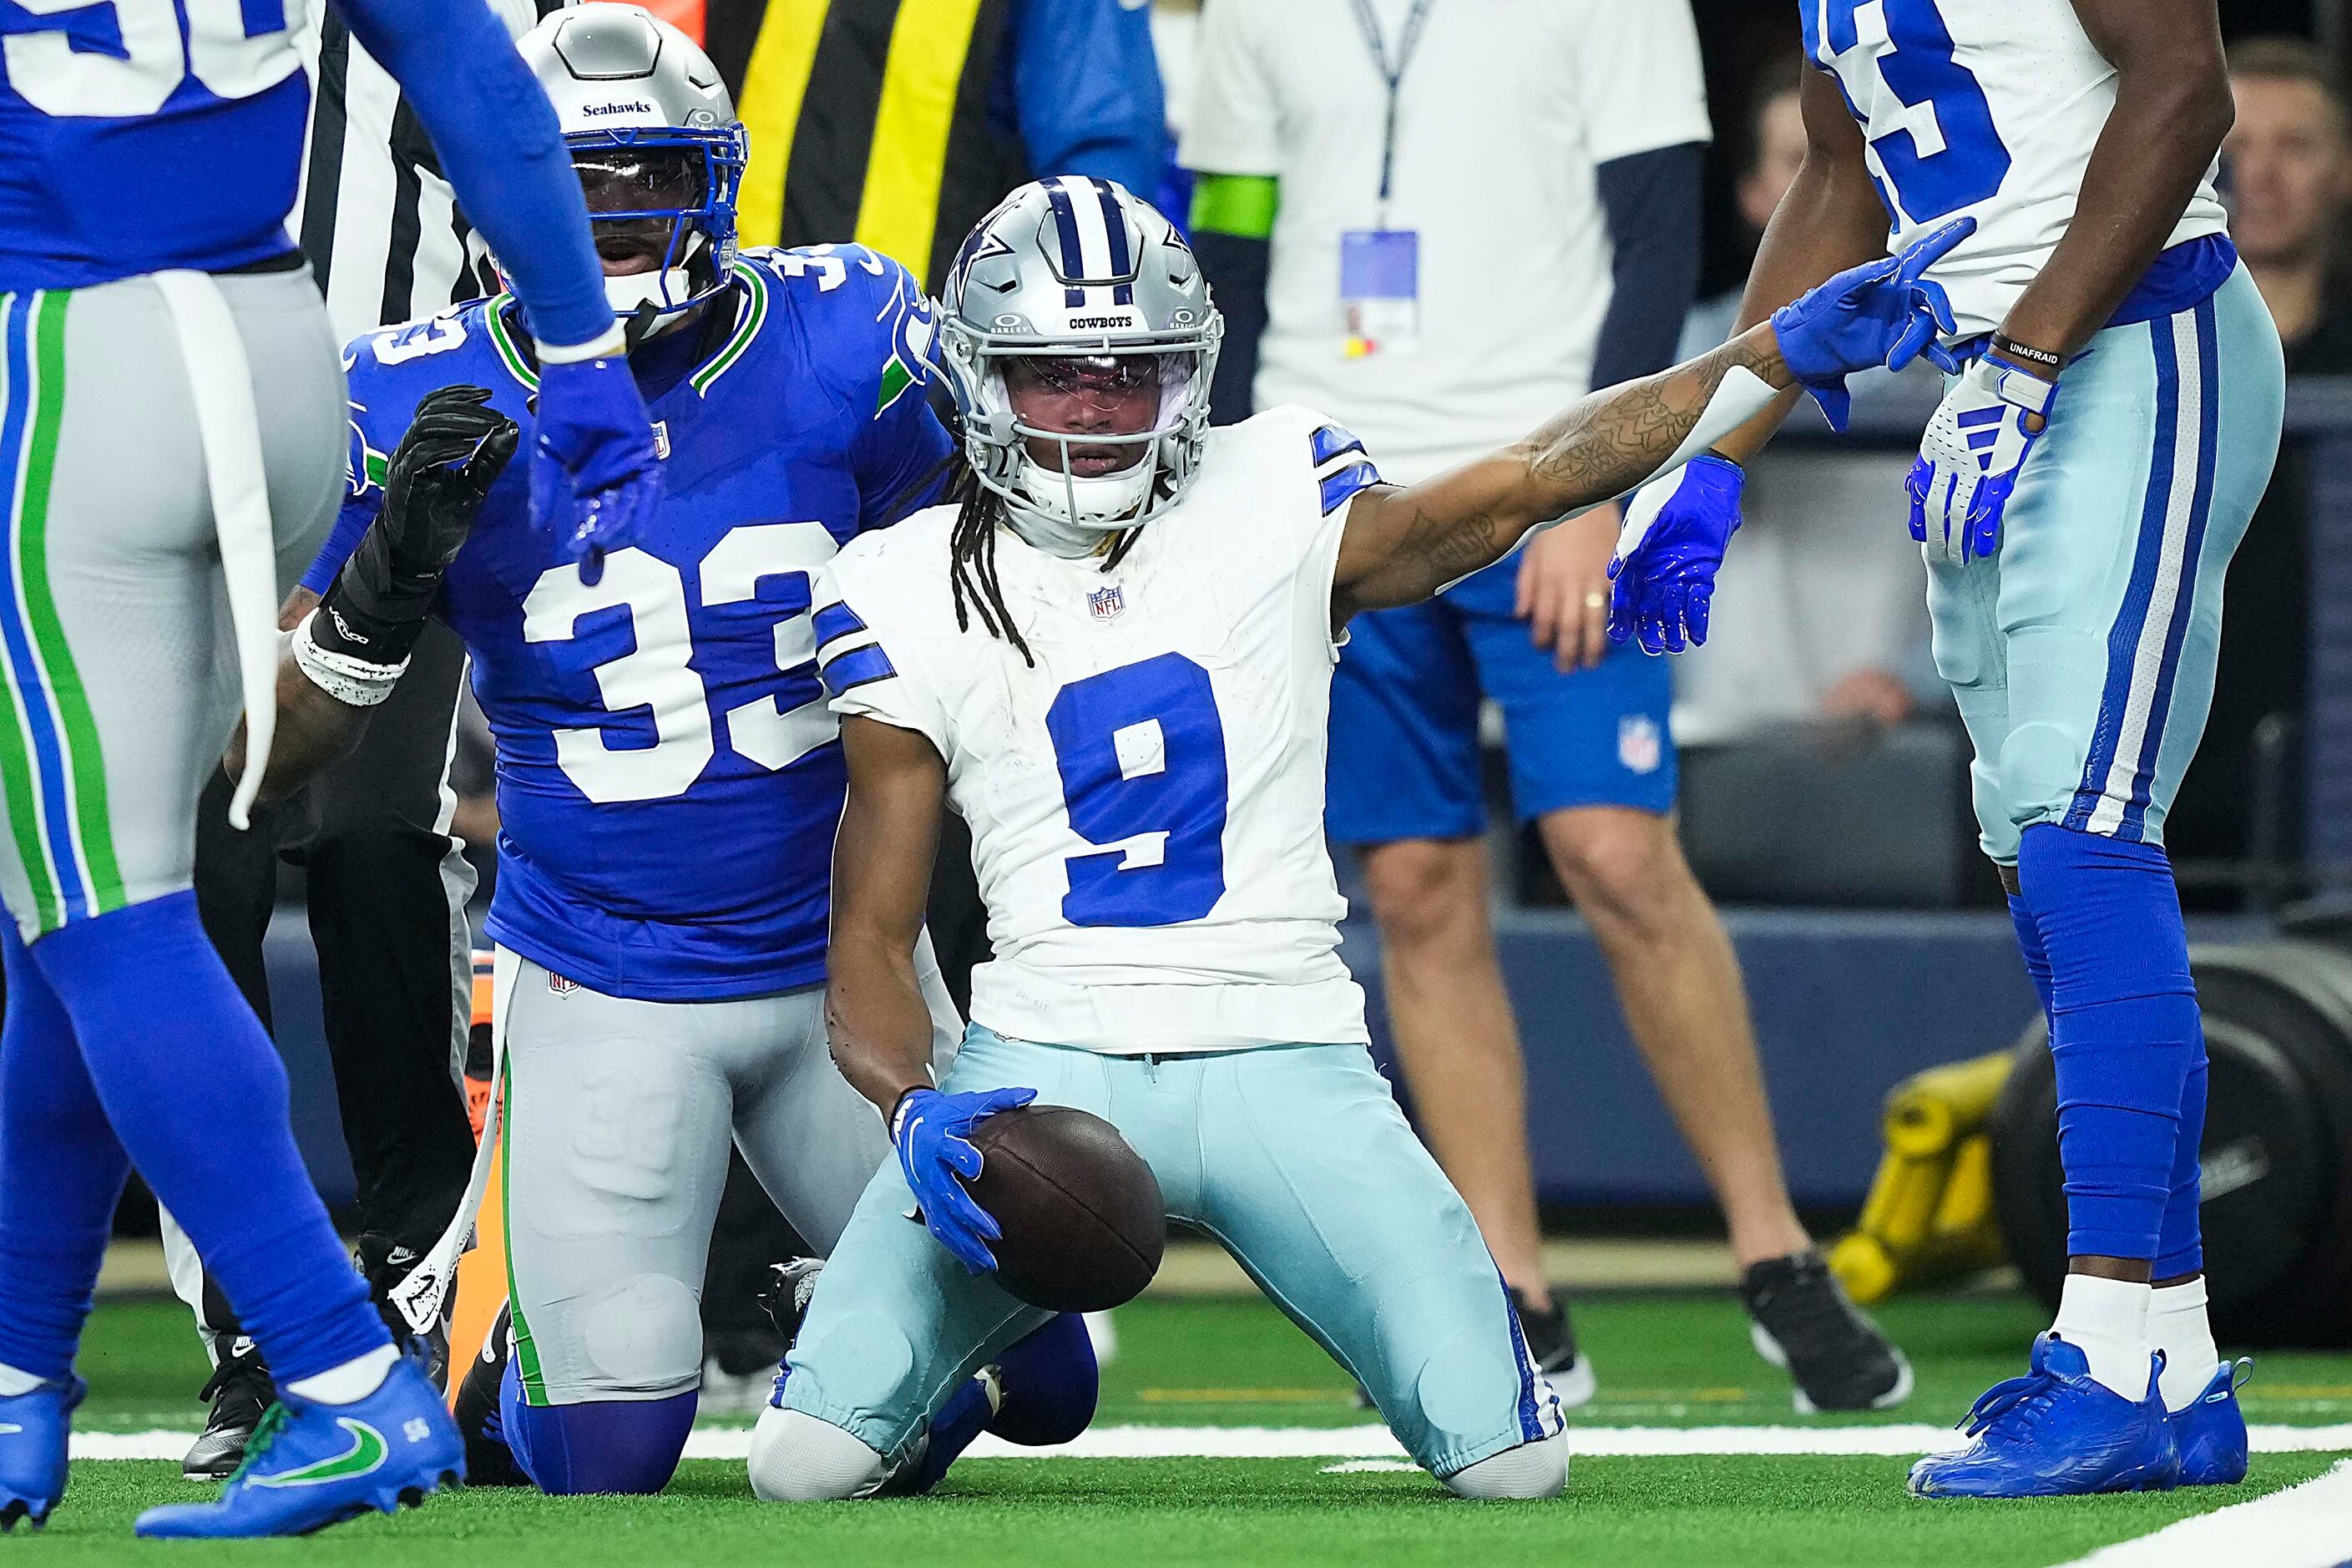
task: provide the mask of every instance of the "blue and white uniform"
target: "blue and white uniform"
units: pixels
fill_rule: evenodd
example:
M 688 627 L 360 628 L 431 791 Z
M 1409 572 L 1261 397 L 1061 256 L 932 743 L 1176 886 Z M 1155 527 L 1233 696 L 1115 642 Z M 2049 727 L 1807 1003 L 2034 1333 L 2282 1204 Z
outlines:
M 821 1016 L 831 851 L 845 785 L 837 731 L 817 676 L 811 577 L 843 544 L 933 497 L 951 447 L 923 397 L 929 310 L 902 268 L 860 247 L 746 253 L 708 315 L 646 343 L 631 358 L 666 453 L 662 507 L 638 546 L 612 553 L 592 588 L 552 535 L 531 526 L 520 465 L 500 476 L 444 584 L 444 613 L 473 655 L 475 689 L 496 741 L 500 872 L 486 930 L 502 954 L 499 1009 L 507 1062 L 508 1226 L 520 1377 L 533 1404 L 665 1398 L 693 1387 L 701 1364 L 696 1300 L 731 1126 L 750 1162 L 806 1240 L 825 1250 L 888 1145 L 878 1121 L 829 1063 Z M 493 405 L 520 420 L 537 380 L 500 298 L 362 337 L 351 348 L 352 467 L 341 520 L 310 581 L 325 584 L 382 507 L 379 470 L 426 393 L 459 383 L 488 387 Z
M 1952 688 L 1974 744 L 1973 793 L 1984 851 L 2011 876 L 2011 915 L 2050 1020 L 2073 1257 L 2130 1260 L 2194 1293 L 2194 1306 L 2124 1281 L 2071 1278 L 2052 1335 L 2035 1350 L 2036 1396 L 1984 1416 L 1975 1447 L 1915 1467 L 1915 1491 L 1996 1496 L 2100 1490 L 2136 1485 L 2136 1453 L 2177 1467 L 2164 1414 L 2229 1397 L 2203 1310 L 2200 1160 L 2209 1075 L 2185 930 L 2163 837 L 2164 816 L 2205 724 L 2217 664 L 2224 572 L 2269 481 L 2282 433 L 2284 364 L 2273 322 L 2231 245 L 2210 173 L 2173 219 L 2167 246 L 2108 323 L 2059 372 L 2046 426 L 2029 447 L 1965 438 L 1981 470 L 2011 489 L 1993 550 L 1948 550 L 1934 513 L 1925 524 L 1936 664 Z M 1953 303 L 1959 356 L 1977 355 L 2056 255 L 2123 88 L 2067 0 L 1801 0 L 1805 46 L 1812 64 L 1832 75 L 1860 125 L 1895 245 L 1963 214 L 1977 229 L 1930 271 Z M 1921 461 L 1937 477 L 1951 460 L 1944 428 L 1985 427 L 1976 374 L 1956 379 Z
M 1986 853 L 2013 865 L 2022 828 L 2050 821 L 2128 840 L 2161 844 L 2163 816 L 2201 732 L 2217 661 L 2222 574 L 2270 479 L 2283 417 L 2283 363 L 2275 330 L 2226 235 L 2226 217 L 2209 174 L 2176 222 L 2167 248 L 2108 326 L 2063 373 L 2052 424 L 2018 479 L 1998 556 L 1965 566 L 1934 563 L 1929 595 L 1938 668 L 1953 688 L 1976 744 L 1975 795 Z M 1832 74 L 1862 127 L 1895 248 L 1942 221 L 1968 215 L 1979 227 L 1930 273 L 1949 293 L 1963 344 L 1990 335 L 2038 275 L 2070 226 L 2093 149 L 2116 100 L 2116 74 L 2085 35 L 2069 0 L 1805 0 L 1801 8 L 1811 60 Z
M 1324 757 L 1332 669 L 1331 585 L 1350 498 L 1380 478 L 1361 446 L 1318 415 L 1288 406 L 1210 434 L 1195 482 L 1108 571 L 999 535 L 995 572 L 1035 664 L 973 621 L 960 630 L 950 585 L 951 508 L 853 542 L 820 578 L 819 652 L 836 710 L 924 734 L 947 761 L 950 799 L 968 823 L 997 960 L 974 973 L 971 1033 L 940 1088 L 950 1093 L 1015 1085 L 1110 1120 L 1154 1170 L 1171 1215 L 1221 1240 L 1302 1326 L 1363 1383 L 1411 1454 L 1442 1477 L 1560 1430 L 1557 1400 L 1530 1363 L 1510 1305 L 1469 1212 L 1408 1126 L 1368 1053 L 1360 993 L 1337 955 L 1342 913 L 1322 835 Z M 876 1175 L 822 1278 L 792 1353 L 781 1406 L 845 1430 L 893 1465 L 908 1461 L 946 1395 L 1048 1317 L 964 1269 L 923 1227 L 905 1222 L 912 1194 L 895 1160 Z

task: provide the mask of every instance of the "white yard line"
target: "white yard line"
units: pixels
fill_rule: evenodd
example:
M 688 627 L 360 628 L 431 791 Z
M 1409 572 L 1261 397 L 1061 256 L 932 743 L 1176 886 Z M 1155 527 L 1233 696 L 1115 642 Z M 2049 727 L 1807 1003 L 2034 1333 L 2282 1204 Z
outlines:
M 1385 1426 L 1365 1425 L 1338 1427 L 1117 1426 L 1091 1429 L 1074 1443 L 1047 1448 L 1019 1447 L 984 1435 L 968 1452 L 969 1458 L 1163 1458 L 1397 1459 L 1402 1451 Z M 1568 1435 L 1572 1455 L 1591 1457 L 1740 1456 L 1910 1456 L 1958 1447 L 1965 1440 L 1950 1427 L 1918 1425 L 1839 1426 L 1570 1427 Z M 194 1432 L 153 1430 L 135 1434 L 75 1433 L 71 1444 L 74 1458 L 102 1459 L 178 1459 L 194 1440 Z M 2272 1453 L 2352 1450 L 2352 1424 L 2319 1426 L 2256 1426 L 2251 1429 L 2254 1450 Z M 688 1458 L 742 1460 L 749 1453 L 751 1429 L 740 1427 L 700 1427 L 688 1437 Z M 2352 1560 L 2352 1542 L 2342 1556 Z
M 2217 1563 L 2259 1563 L 2264 1568 L 2336 1568 L 2352 1560 L 2352 1462 L 2347 1460 L 2316 1479 L 2262 1498 L 2179 1521 L 2143 1537 L 2105 1547 L 2079 1560 L 2068 1568 L 2209 1568 Z

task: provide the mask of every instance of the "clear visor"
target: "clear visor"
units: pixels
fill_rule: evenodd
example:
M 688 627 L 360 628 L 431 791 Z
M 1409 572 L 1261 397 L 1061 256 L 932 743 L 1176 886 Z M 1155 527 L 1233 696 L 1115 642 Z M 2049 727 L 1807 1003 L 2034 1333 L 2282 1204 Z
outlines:
M 1179 424 L 1201 362 L 1196 350 L 1146 348 L 1090 355 L 1003 354 L 996 357 L 995 368 L 1018 435 L 1071 445 L 1139 445 L 1152 441 Z

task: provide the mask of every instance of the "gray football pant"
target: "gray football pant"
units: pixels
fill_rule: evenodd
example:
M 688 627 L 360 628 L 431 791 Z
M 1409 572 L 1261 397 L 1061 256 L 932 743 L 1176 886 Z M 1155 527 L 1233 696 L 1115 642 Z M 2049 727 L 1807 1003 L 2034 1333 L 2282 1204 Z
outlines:
M 142 277 L 90 289 L 0 295 L 6 402 L 5 565 L 12 591 L 0 597 L 0 684 L 23 745 L 0 746 L 9 832 L 0 836 L 0 896 L 27 942 L 58 927 L 190 888 L 197 799 L 231 734 L 241 706 L 235 644 L 196 413 L 198 395 L 215 410 L 244 395 L 215 357 L 188 358 L 156 282 Z M 336 512 L 345 457 L 345 395 L 337 347 L 308 269 L 215 279 L 247 361 L 274 538 L 278 595 L 307 568 Z
M 503 1210 L 517 1368 L 530 1405 L 663 1399 L 698 1387 L 703 1361 L 699 1304 L 710 1234 L 727 1177 L 729 1136 L 795 1230 L 820 1253 L 829 1252 L 891 1145 L 878 1112 L 843 1079 L 829 1055 L 820 985 L 759 998 L 711 1003 L 656 1003 L 605 996 L 523 959 L 504 1008 Z M 919 977 L 933 1016 L 935 1065 L 944 1070 L 961 1033 L 926 937 L 917 954 Z

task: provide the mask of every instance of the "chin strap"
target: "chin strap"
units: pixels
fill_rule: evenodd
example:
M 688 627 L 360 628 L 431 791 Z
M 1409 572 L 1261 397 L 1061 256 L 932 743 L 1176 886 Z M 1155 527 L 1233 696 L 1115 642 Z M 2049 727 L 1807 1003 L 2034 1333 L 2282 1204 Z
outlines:
M 1009 500 L 1004 510 L 1005 523 L 1024 542 L 1046 553 L 1064 559 L 1081 559 L 1097 552 L 1113 531 L 1087 529 L 1066 520 L 1030 510 Z

